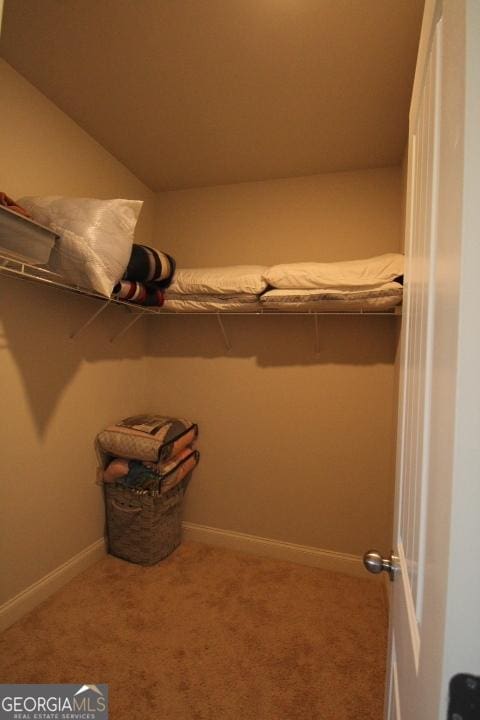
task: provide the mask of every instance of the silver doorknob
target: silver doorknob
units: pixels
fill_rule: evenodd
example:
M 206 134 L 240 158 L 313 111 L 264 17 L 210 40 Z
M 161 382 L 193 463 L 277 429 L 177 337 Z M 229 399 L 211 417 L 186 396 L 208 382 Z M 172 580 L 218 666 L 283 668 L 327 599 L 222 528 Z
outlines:
M 363 564 L 368 571 L 374 574 L 378 574 L 384 571 L 388 573 L 391 581 L 395 579 L 396 574 L 399 569 L 398 563 L 398 559 L 392 552 L 389 558 L 383 558 L 379 552 L 374 550 L 370 550 L 363 555 Z

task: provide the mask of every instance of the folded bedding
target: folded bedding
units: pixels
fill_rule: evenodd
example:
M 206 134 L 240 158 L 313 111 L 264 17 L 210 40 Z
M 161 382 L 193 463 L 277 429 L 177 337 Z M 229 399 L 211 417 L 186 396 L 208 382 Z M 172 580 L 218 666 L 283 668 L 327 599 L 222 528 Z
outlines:
M 199 461 L 199 451 L 189 447 L 182 449 L 169 463 L 154 463 L 135 460 L 128 460 L 124 458 L 114 458 L 108 465 L 103 474 L 103 481 L 107 483 L 116 483 L 128 488 L 164 492 L 170 490 L 183 480 L 187 474 L 195 468 Z
M 307 262 L 280 264 L 268 268 L 264 274 L 264 278 L 270 286 L 280 289 L 301 289 L 334 288 L 342 290 L 357 288 L 377 287 L 393 281 L 403 275 L 404 261 L 404 256 L 397 253 L 390 253 L 361 260 L 323 263 L 313 262 Z
M 399 282 L 389 282 L 375 288 L 368 288 L 343 290 L 335 288 L 313 289 L 277 289 L 268 291 L 260 297 L 263 310 L 278 310 L 296 312 L 308 311 L 315 312 L 378 312 L 391 309 L 402 302 L 403 288 Z
M 209 294 L 191 294 L 173 293 L 169 291 L 165 293 L 165 300 L 161 311 L 174 313 L 189 312 L 261 312 L 261 306 L 258 295 L 248 294 L 219 295 Z
M 194 450 L 193 453 L 186 455 L 167 473 L 162 476 L 160 489 L 162 493 L 166 492 L 179 484 L 185 477 L 189 473 L 197 466 L 200 458 L 200 454 L 198 450 Z
M 159 476 L 163 477 L 169 475 L 172 471 L 176 469 L 180 462 L 190 457 L 195 450 L 194 444 L 181 449 L 176 455 L 167 460 L 156 463 L 144 461 L 139 461 L 126 458 L 117 457 L 106 462 L 108 463 L 103 473 L 103 482 L 116 482 L 121 478 L 125 477 L 133 466 L 132 463 L 140 464 Z
M 236 266 L 205 268 L 193 268 L 177 269 L 170 285 L 170 291 L 177 294 L 196 295 L 204 294 L 211 295 L 237 295 L 241 294 L 258 295 L 266 289 L 267 283 L 264 276 L 268 268 L 260 265 L 240 265 Z
M 144 462 L 145 466 L 158 475 L 164 477 L 171 474 L 175 470 L 176 470 L 180 463 L 189 458 L 195 451 L 195 441 L 193 444 L 183 448 L 174 456 L 165 461 L 161 461 L 157 463 L 148 462 Z
M 97 435 L 97 443 L 100 451 L 118 457 L 153 462 L 164 462 L 168 459 L 175 456 L 186 447 L 194 442 L 198 433 L 197 425 L 188 420 L 152 415 L 140 415 L 127 418 L 114 425 L 108 427 Z

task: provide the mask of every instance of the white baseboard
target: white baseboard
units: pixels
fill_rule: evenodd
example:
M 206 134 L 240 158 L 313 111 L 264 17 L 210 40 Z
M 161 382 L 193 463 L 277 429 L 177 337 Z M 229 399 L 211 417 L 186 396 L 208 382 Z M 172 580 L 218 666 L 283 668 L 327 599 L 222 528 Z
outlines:
M 183 534 L 185 539 L 268 557 L 279 560 L 283 560 L 320 568 L 331 571 L 344 573 L 352 576 L 365 578 L 369 576 L 363 566 L 361 557 L 359 556 L 306 546 L 210 527 L 188 522 L 182 522 Z
M 102 558 L 106 553 L 105 542 L 103 538 L 89 546 L 60 566 L 0 606 L 0 631 L 5 629 L 29 612 L 81 572 Z

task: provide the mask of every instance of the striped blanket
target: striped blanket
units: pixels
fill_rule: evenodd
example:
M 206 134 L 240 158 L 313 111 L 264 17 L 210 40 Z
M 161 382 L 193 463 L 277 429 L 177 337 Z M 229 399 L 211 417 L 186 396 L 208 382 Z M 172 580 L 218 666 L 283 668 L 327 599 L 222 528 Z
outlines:
M 168 254 L 154 249 L 147 246 L 134 243 L 132 247 L 132 253 L 124 276 L 124 280 L 146 283 L 154 283 L 159 288 L 165 288 L 169 286 L 172 280 L 175 269 L 175 260 Z

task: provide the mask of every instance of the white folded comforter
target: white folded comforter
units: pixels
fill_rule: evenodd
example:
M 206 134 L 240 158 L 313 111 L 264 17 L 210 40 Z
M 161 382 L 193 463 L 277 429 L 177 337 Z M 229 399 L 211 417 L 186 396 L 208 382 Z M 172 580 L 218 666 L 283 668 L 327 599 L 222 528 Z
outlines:
M 380 312 L 391 309 L 402 302 L 403 290 L 402 285 L 396 282 L 390 282 L 376 288 L 350 290 L 330 289 L 277 289 L 266 292 L 261 297 L 261 305 L 266 310 L 277 310 L 295 312 Z
M 264 266 L 254 265 L 239 265 L 235 266 L 204 268 L 181 268 L 176 270 L 173 280 L 169 287 L 169 293 L 193 295 L 205 294 L 214 295 L 226 295 L 239 294 L 258 295 L 266 289 L 267 283 L 264 276 L 268 268 Z
M 201 312 L 260 312 L 262 308 L 258 296 L 245 293 L 230 295 L 217 295 L 202 293 L 191 295 L 179 293 L 171 293 L 167 290 L 164 303 L 161 309 L 162 312 Z
M 390 253 L 365 259 L 340 262 L 319 263 L 315 262 L 304 262 L 284 264 L 279 264 L 269 268 L 264 274 L 264 278 L 271 287 L 282 289 L 308 289 L 329 288 L 344 289 L 376 287 L 392 281 L 404 273 L 404 256 L 397 253 Z

